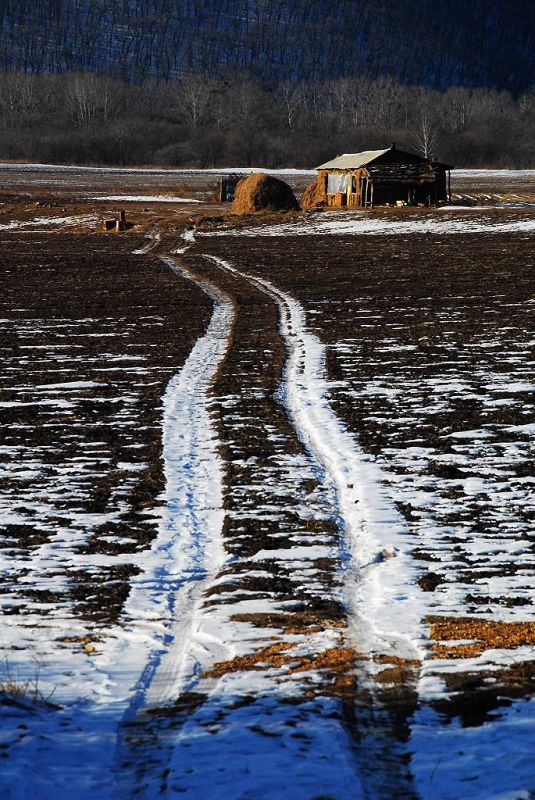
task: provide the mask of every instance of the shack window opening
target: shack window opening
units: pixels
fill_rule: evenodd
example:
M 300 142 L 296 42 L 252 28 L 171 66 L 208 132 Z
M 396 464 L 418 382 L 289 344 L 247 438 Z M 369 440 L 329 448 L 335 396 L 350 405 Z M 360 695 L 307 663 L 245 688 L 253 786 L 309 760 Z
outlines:
M 348 185 L 348 174 L 342 174 L 332 173 L 328 175 L 328 180 L 327 191 L 329 194 L 342 193 L 346 193 Z

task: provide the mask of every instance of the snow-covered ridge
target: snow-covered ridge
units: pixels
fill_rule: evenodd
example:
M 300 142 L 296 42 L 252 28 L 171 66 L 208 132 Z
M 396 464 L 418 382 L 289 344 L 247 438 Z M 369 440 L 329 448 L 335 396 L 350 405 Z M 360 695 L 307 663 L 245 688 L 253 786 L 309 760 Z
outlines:
M 292 168 L 268 168 L 264 166 L 246 167 L 223 166 L 216 168 L 203 169 L 199 168 L 173 168 L 165 169 L 161 168 L 123 167 L 100 167 L 56 164 L 32 163 L 0 162 L 0 170 L 8 171 L 71 172 L 82 172 L 101 174 L 111 173 L 116 174 L 158 174 L 162 175 L 185 174 L 246 174 L 253 172 L 263 172 L 276 175 L 314 175 L 317 171 L 313 168 L 306 169 Z M 453 169 L 452 176 L 456 178 L 487 178 L 500 177 L 507 178 L 522 177 L 535 178 L 535 170 L 525 169 Z
M 524 177 L 535 179 L 535 170 L 529 169 L 522 170 L 522 169 L 456 169 L 452 171 L 452 176 L 462 178 L 501 178 Z

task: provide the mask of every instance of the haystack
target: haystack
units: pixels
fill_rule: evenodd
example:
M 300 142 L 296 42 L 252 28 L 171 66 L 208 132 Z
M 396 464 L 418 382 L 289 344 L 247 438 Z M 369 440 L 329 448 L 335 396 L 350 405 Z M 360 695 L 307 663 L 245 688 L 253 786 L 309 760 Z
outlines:
M 306 209 L 320 207 L 326 204 L 325 176 L 319 176 L 307 186 L 302 195 L 300 202 L 303 209 Z
M 290 187 L 282 181 L 264 173 L 253 173 L 241 180 L 236 187 L 235 198 L 230 212 L 237 215 L 253 213 L 266 210 L 277 211 L 299 210 L 299 205 Z

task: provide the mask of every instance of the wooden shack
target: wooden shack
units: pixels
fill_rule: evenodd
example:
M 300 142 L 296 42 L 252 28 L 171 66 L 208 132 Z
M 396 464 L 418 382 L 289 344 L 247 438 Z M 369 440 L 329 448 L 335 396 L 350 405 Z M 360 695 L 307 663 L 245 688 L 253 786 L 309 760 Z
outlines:
M 342 155 L 317 167 L 319 173 L 318 181 L 324 180 L 326 205 L 340 207 L 344 206 L 365 208 L 377 205 L 390 205 L 407 206 L 422 205 L 429 206 L 450 200 L 450 177 L 451 167 L 437 161 L 402 151 L 393 145 L 386 149 Z

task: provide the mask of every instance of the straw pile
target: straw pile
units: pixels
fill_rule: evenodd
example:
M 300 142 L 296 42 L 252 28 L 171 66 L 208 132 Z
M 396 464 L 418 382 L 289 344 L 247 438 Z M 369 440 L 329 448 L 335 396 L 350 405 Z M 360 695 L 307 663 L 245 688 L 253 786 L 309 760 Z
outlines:
M 325 177 L 318 175 L 316 179 L 306 186 L 300 201 L 302 209 L 305 209 L 320 207 L 326 204 Z
M 284 182 L 264 173 L 254 173 L 240 180 L 236 188 L 235 198 L 231 208 L 231 213 L 238 215 L 254 213 L 260 211 L 280 211 L 299 210 L 299 205 L 290 187 Z

